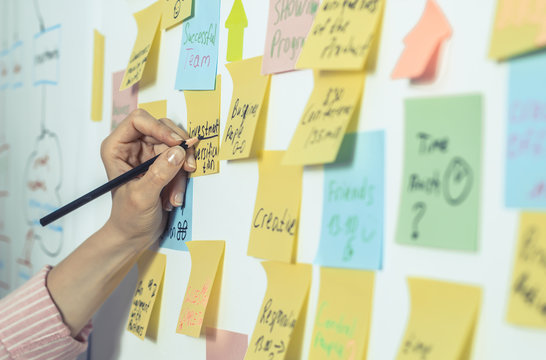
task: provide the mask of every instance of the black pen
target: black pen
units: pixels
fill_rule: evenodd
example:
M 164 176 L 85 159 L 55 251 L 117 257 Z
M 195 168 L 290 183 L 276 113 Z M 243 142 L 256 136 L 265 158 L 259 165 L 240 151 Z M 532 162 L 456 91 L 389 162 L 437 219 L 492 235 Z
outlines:
M 134 168 L 126 172 L 97 188 L 64 206 L 56 210 L 40 219 L 40 223 L 42 226 L 46 226 L 54 221 L 71 212 L 100 196 L 129 181 L 139 175 L 147 171 L 154 162 L 161 154 L 159 154 Z M 186 150 L 190 147 L 196 144 L 200 139 L 196 137 L 184 141 L 179 145 Z

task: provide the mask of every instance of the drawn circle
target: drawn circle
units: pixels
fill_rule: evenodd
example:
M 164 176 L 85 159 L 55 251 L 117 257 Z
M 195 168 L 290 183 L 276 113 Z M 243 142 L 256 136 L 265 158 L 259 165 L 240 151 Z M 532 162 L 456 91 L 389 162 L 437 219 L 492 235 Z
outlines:
M 181 0 L 177 0 L 174 7 L 174 13 L 173 15 L 175 19 L 179 16 L 181 7 Z
M 454 157 L 445 170 L 443 181 L 443 192 L 445 200 L 449 205 L 456 206 L 464 202 L 470 193 L 473 185 L 473 172 L 469 164 L 463 159 L 459 157 Z
M 55 257 L 59 255 L 61 251 L 62 247 L 62 238 L 55 241 L 51 241 L 43 238 L 35 233 L 35 238 L 39 241 L 40 247 L 45 254 L 50 257 Z

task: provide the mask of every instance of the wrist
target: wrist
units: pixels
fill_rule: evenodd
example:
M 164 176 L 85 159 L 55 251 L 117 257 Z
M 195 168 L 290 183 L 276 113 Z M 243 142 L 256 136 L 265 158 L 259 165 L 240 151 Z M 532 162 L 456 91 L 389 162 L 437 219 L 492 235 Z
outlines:
M 111 239 L 110 244 L 118 251 L 129 253 L 133 256 L 137 256 L 149 247 L 151 244 L 148 238 L 136 236 L 121 228 L 113 221 L 110 218 L 99 231 L 104 232 L 106 238 Z

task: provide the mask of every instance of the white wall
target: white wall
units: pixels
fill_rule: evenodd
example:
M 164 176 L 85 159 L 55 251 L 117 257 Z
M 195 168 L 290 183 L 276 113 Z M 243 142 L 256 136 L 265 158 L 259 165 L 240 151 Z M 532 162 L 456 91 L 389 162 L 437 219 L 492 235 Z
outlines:
M 494 0 L 438 0 L 454 30 L 443 59 L 441 76 L 433 86 L 410 86 L 407 81 L 391 81 L 390 74 L 403 48 L 402 40 L 420 17 L 426 0 L 387 0 L 377 71 L 367 77 L 359 123 L 360 130 L 386 129 L 386 208 L 384 269 L 377 272 L 368 359 L 393 359 L 404 331 L 408 314 L 409 299 L 405 280 L 407 276 L 421 276 L 480 285 L 483 289 L 483 301 L 475 338 L 474 359 L 542 359 L 546 350 L 546 332 L 512 326 L 504 321 L 516 236 L 517 212 L 504 209 L 503 193 L 507 67 L 486 59 L 495 4 Z M 404 246 L 394 243 L 401 184 L 403 149 L 403 100 L 409 97 L 469 93 L 483 94 L 484 106 L 483 178 L 479 251 L 474 254 Z M 103 182 L 105 178 L 99 155 L 100 141 L 108 134 L 111 108 L 111 73 L 125 68 L 136 34 L 132 13 L 148 5 L 150 0 L 83 1 L 57 0 L 38 0 L 46 26 L 62 23 L 61 79 L 59 86 L 48 86 L 45 113 L 46 126 L 59 135 L 62 152 L 63 170 L 60 196 L 63 203 Z M 226 247 L 218 327 L 251 335 L 266 286 L 266 279 L 259 260 L 245 256 L 258 178 L 256 161 L 221 162 L 220 174 L 195 179 L 194 191 L 193 239 L 226 239 Z M 135 286 L 136 272 L 135 268 L 96 316 L 91 355 L 93 359 L 169 358 L 205 359 L 205 340 L 175 334 L 175 327 L 191 266 L 189 254 L 165 249 L 167 264 L 158 339 L 141 341 L 124 330 L 131 296 Z M 9 145 L 9 193 L 4 233 L 10 237 L 11 283 L 16 284 L 15 258 L 21 253 L 28 226 L 24 220 L 23 169 L 40 131 L 42 102 L 41 87 L 32 87 L 30 67 L 32 36 L 40 30 L 31 0 L 1 0 L 9 10 L 19 3 L 18 19 L 0 12 L 0 22 L 9 24 L 7 37 L 3 26 L 1 35 L 11 44 L 17 29 L 25 45 L 25 82 L 22 88 L 0 92 L 0 131 L 5 128 L 5 138 Z M 267 127 L 266 150 L 286 149 L 312 88 L 312 75 L 309 70 L 273 76 Z M 181 36 L 180 26 L 163 34 L 157 84 L 139 92 L 139 102 L 168 99 L 168 117 L 185 124 L 185 101 L 182 93 L 173 89 Z M 322 194 L 322 170 L 305 168 L 298 250 L 298 262 L 312 262 L 319 243 Z M 32 254 L 34 273 L 43 264 L 57 262 L 103 223 L 108 216 L 110 200 L 104 197 L 64 218 L 63 247 L 60 255 L 50 259 L 35 245 Z M 97 28 L 106 35 L 104 106 L 104 120 L 97 124 L 88 120 L 91 82 L 92 28 Z M 244 5 L 250 22 L 245 35 L 244 58 L 262 55 L 267 19 L 267 0 L 245 0 Z M 225 68 L 227 30 L 221 27 L 219 72 L 222 76 L 222 130 L 228 111 L 232 89 L 231 78 Z M 304 345 L 304 356 L 308 353 L 319 283 L 318 267 L 314 266 Z M 223 0 L 220 23 L 227 18 L 232 2 Z

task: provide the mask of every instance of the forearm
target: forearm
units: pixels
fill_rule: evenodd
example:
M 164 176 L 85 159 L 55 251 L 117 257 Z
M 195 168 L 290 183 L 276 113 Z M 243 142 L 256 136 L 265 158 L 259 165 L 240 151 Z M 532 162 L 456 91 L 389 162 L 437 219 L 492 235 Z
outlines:
M 50 271 L 47 280 L 47 286 L 54 301 L 62 314 L 64 321 L 71 330 L 72 335 L 76 336 L 102 304 L 119 284 L 137 260 L 139 254 L 137 250 L 126 244 L 131 244 L 122 234 L 117 233 L 108 223 L 89 238 L 64 260 Z

